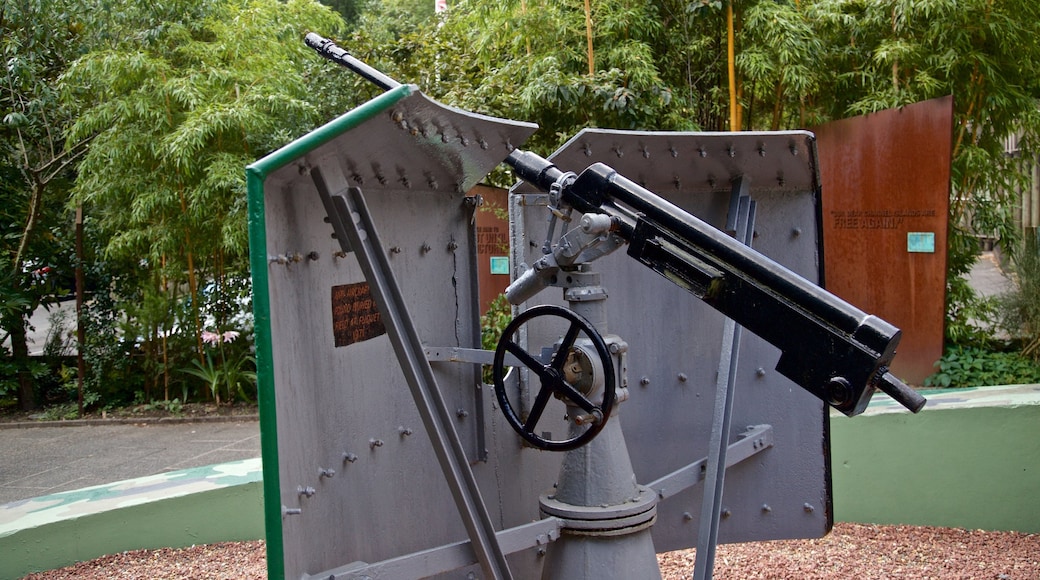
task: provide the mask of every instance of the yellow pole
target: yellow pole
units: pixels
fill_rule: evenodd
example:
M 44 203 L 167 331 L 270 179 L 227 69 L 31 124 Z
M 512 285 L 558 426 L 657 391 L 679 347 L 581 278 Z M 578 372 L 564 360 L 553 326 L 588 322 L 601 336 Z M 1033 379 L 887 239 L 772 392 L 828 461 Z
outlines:
M 524 34 L 525 38 L 526 49 L 526 53 L 529 57 L 531 54 L 531 42 L 530 37 L 525 30 Z M 521 14 L 525 23 L 526 21 L 526 15 L 527 11 L 526 6 L 526 0 L 521 0 Z
M 740 131 L 739 115 L 737 99 L 735 69 L 735 43 L 734 24 L 732 0 L 727 5 L 728 59 L 728 68 L 730 115 L 730 131 Z

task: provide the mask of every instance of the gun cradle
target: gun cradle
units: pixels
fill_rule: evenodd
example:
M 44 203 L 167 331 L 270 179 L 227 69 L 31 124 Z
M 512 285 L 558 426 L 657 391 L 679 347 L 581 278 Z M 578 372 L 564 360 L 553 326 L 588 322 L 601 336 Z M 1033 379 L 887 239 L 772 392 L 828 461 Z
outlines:
M 777 371 L 849 417 L 863 412 L 876 387 L 915 413 L 922 408 L 926 400 L 887 371 L 902 335 L 897 328 L 875 316 L 867 314 L 623 176 L 605 164 L 596 163 L 562 186 L 562 200 L 583 213 L 604 213 L 620 223 L 616 233 L 629 242 L 628 254 L 781 350 Z M 548 161 L 528 152 L 514 152 L 507 160 L 521 178 L 545 190 L 564 174 Z

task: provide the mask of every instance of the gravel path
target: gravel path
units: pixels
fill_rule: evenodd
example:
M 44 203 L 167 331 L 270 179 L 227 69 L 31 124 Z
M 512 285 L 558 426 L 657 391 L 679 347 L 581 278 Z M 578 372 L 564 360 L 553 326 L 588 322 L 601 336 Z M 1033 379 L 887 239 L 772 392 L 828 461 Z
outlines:
M 882 526 L 838 523 L 827 537 L 815 540 L 794 540 L 718 546 L 714 578 L 720 579 L 858 579 L 943 579 L 1040 580 L 1040 535 L 1011 532 L 991 532 L 917 526 Z M 25 580 L 157 579 L 214 580 L 262 579 L 266 577 L 264 542 L 255 541 L 214 544 L 181 549 L 140 550 L 105 557 L 58 570 L 30 575 Z M 658 555 L 664 580 L 688 579 L 692 577 L 695 556 L 693 549 Z

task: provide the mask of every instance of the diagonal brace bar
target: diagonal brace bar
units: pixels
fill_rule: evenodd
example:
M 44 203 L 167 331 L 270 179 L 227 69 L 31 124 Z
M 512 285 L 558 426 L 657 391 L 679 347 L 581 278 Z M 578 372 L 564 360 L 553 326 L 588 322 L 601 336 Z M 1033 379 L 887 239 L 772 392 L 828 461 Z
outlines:
M 649 483 L 646 485 L 656 492 L 660 500 L 664 500 L 696 485 L 705 479 L 708 461 L 706 457 L 676 470 Z M 774 446 L 774 438 L 772 425 L 758 425 L 750 427 L 742 434 L 740 439 L 729 445 L 725 463 L 726 468 L 732 467 Z
M 338 568 L 307 576 L 301 580 L 399 580 L 403 578 L 426 578 L 439 574 L 447 573 L 477 563 L 468 541 L 463 541 L 375 563 L 354 562 Z M 511 554 L 535 547 L 542 549 L 549 543 L 558 539 L 565 524 L 563 518 L 549 517 L 540 520 L 498 532 L 497 537 L 506 554 Z
M 730 318 L 726 318 L 724 326 L 722 353 L 717 376 L 716 395 L 705 482 L 705 491 L 703 497 L 693 580 L 707 580 L 712 579 L 723 496 L 727 447 L 729 437 L 737 370 L 743 328 Z M 727 227 L 739 242 L 750 247 L 753 239 L 755 216 L 755 203 L 748 194 L 750 178 L 739 176 L 733 182 Z
M 353 187 L 330 196 L 334 212 L 329 219 L 348 236 L 349 245 L 342 249 L 352 248 L 369 283 L 391 342 L 471 542 L 473 550 L 486 575 L 496 580 L 511 580 L 511 573 L 495 534 L 495 530 L 446 405 L 437 386 L 433 372 L 387 259 L 360 188 Z M 321 197 L 329 196 L 329 189 L 319 169 L 310 172 Z

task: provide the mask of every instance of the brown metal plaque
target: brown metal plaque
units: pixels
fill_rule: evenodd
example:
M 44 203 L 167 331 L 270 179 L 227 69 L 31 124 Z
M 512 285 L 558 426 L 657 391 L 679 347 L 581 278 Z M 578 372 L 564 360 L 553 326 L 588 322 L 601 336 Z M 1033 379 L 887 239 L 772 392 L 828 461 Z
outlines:
M 341 347 L 380 336 L 386 332 L 380 313 L 372 296 L 367 282 L 333 286 L 331 294 L 332 298 L 332 312 L 334 341 L 335 347 Z
M 904 333 L 891 371 L 906 382 L 919 385 L 933 370 L 933 363 L 942 356 L 945 303 L 947 218 L 949 196 L 953 100 L 950 96 L 863 116 L 836 121 L 815 129 L 819 153 L 822 196 L 825 286 L 829 291 L 901 328 Z

